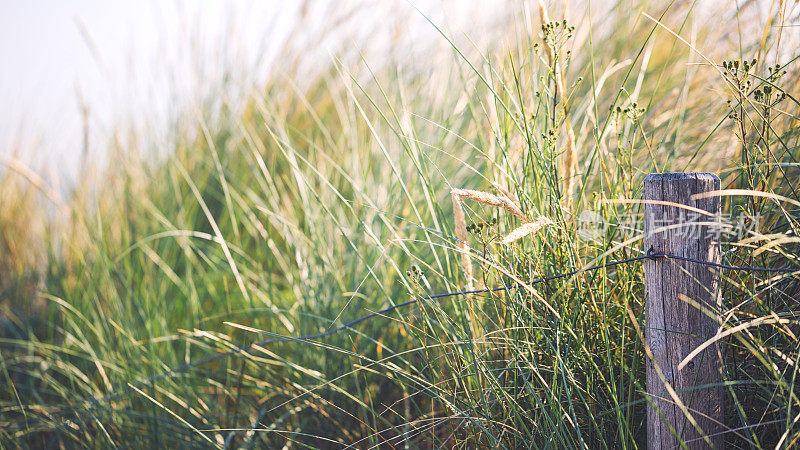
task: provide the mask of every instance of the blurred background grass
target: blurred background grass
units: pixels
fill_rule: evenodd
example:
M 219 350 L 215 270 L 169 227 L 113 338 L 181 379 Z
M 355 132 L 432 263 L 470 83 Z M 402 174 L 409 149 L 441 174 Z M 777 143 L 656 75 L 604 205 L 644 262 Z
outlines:
M 653 171 L 714 171 L 726 186 L 775 193 L 797 201 L 798 137 L 796 6 L 777 1 L 766 9 L 749 1 L 737 11 L 726 4 L 620 1 L 602 7 L 558 4 L 540 11 L 538 2 L 511 3 L 489 34 L 478 36 L 452 35 L 430 22 L 438 37 L 421 52 L 399 44 L 383 55 L 343 41 L 338 52 L 323 64 L 310 43 L 285 45 L 268 81 L 244 93 L 236 75 L 198 97 L 174 122 L 166 140 L 122 123 L 105 145 L 102 164 L 84 163 L 75 183 L 58 189 L 14 151 L 0 161 L 0 297 L 2 309 L 0 439 L 11 446 L 94 447 L 442 447 L 640 447 L 645 440 L 644 353 L 637 329 L 643 326 L 642 268 L 632 265 L 580 275 L 527 290 L 424 302 L 316 342 L 283 342 L 192 369 L 106 402 L 88 402 L 177 366 L 270 336 L 313 334 L 409 298 L 476 285 L 496 286 L 641 254 L 638 234 L 621 226 L 640 206 L 604 202 L 610 199 L 639 198 L 642 178 Z M 787 322 L 750 327 L 726 340 L 727 440 L 731 447 L 793 446 L 800 435 L 796 382 L 798 286 L 792 275 L 725 274 L 723 292 L 727 328 L 773 314 Z M 724 198 L 726 214 L 761 216 L 759 227 L 723 244 L 725 262 L 779 267 L 796 267 L 798 206 L 756 197 Z M 468 224 L 488 223 L 468 237 L 471 271 L 462 266 L 453 222 L 451 188 L 492 190 L 491 181 L 511 192 L 529 217 L 545 216 L 555 223 L 509 246 L 497 241 L 522 222 L 504 211 L 464 200 Z M 580 213 L 595 210 L 609 226 L 593 240 L 581 239 Z M 722 69 L 722 61 L 758 59 L 746 76 Z M 393 43 L 409 38 L 396 28 Z M 224 322 L 266 331 L 257 334 Z M 294 33 L 306 34 L 302 20 Z

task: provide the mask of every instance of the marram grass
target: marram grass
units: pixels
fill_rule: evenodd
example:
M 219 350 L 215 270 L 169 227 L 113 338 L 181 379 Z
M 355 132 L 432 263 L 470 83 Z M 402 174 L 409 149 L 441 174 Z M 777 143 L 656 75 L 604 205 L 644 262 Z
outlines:
M 16 158 L 0 172 L 0 288 L 2 319 L 0 350 L 0 439 L 5 447 L 470 448 L 639 448 L 645 444 L 643 285 L 640 264 L 622 265 L 516 290 L 422 302 L 315 342 L 287 342 L 261 347 L 144 385 L 136 383 L 175 367 L 275 335 L 311 335 L 409 298 L 475 286 L 501 286 L 642 254 L 640 187 L 643 177 L 653 171 L 713 171 L 741 195 L 724 196 L 724 261 L 731 264 L 798 268 L 800 144 L 795 6 L 776 1 L 765 20 L 750 1 L 738 12 L 721 4 L 712 23 L 707 10 L 687 1 L 661 5 L 621 1 L 609 13 L 571 5 L 566 24 L 563 9 L 517 4 L 490 39 L 472 42 L 444 32 L 427 58 L 370 60 L 344 51 L 323 68 L 286 70 L 252 93 L 241 110 L 213 101 L 178 122 L 165 157 L 149 158 L 148 136 L 133 136 L 108 145 L 109 167 L 89 169 L 57 208 L 49 206 L 47 184 L 33 183 Z M 722 288 L 725 337 L 726 443 L 731 448 L 789 448 L 800 444 L 798 281 L 793 274 L 724 273 Z M 130 394 L 99 403 L 89 402 L 131 385 Z M 302 54 L 288 52 L 285 61 L 302 61 Z

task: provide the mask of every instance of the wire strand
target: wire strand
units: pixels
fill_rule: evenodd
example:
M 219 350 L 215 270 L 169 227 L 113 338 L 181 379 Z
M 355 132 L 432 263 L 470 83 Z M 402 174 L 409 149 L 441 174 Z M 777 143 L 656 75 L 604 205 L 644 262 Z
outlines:
M 671 254 L 657 253 L 656 254 L 652 248 L 648 251 L 647 256 L 652 258 L 660 258 L 680 260 L 684 261 L 697 263 L 720 268 L 738 271 L 771 272 L 790 273 L 800 271 L 800 269 L 784 268 L 753 267 L 749 266 L 735 266 L 705 261 Z
M 129 383 L 127 388 L 112 392 L 100 398 L 94 397 L 85 401 L 90 404 L 99 404 L 119 398 L 135 391 L 137 387 L 142 387 L 173 376 L 199 366 L 240 354 L 245 353 L 254 348 L 276 343 L 298 341 L 306 342 L 323 338 L 337 333 L 377 316 L 382 316 L 397 309 L 427 300 L 433 300 L 455 296 L 497 292 L 511 290 L 547 282 L 562 278 L 646 259 L 654 260 L 663 259 L 670 259 L 701 264 L 729 270 L 765 272 L 800 273 L 800 269 L 734 266 L 695 259 L 672 254 L 658 253 L 651 247 L 646 254 L 579 269 L 547 277 L 539 278 L 526 283 L 518 283 L 507 286 L 441 293 L 419 297 L 371 313 L 348 322 L 340 326 L 321 333 L 296 337 L 282 336 L 256 342 L 189 363 L 186 363 L 159 374 L 133 384 Z

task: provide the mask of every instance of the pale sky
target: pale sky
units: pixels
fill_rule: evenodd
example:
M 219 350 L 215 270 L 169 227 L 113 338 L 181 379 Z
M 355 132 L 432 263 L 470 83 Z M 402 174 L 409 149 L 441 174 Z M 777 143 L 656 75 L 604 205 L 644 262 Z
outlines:
M 17 152 L 20 159 L 32 162 L 45 160 L 58 166 L 73 166 L 82 145 L 82 123 L 79 106 L 79 94 L 88 105 L 93 132 L 111 129 L 120 115 L 131 112 L 150 114 L 168 102 L 179 73 L 191 65 L 192 38 L 202 51 L 214 51 L 214 42 L 223 42 L 225 31 L 234 27 L 238 32 L 237 45 L 255 51 L 268 36 L 279 37 L 280 33 L 274 24 L 290 24 L 299 4 L 274 1 L 239 1 L 230 8 L 224 1 L 207 1 L 201 2 L 142 0 L 134 2 L 87 0 L 60 1 L 56 0 L 1 1 L 0 10 L 0 58 L 4 69 L 0 71 L 0 153 Z M 263 29 L 268 22 L 271 28 Z
M 268 74 L 269 53 L 281 45 L 306 2 L 285 0 L 196 1 L 172 0 L 105 1 L 101 0 L 0 0 L 0 138 L 0 155 L 14 153 L 21 160 L 36 167 L 46 163 L 69 173 L 76 168 L 82 146 L 82 123 L 78 99 L 80 94 L 89 108 L 91 140 L 94 144 L 121 122 L 141 120 L 136 125 L 168 124 L 169 108 L 182 99 L 196 95 L 202 81 L 216 75 L 214 68 L 229 62 L 247 71 L 248 82 L 256 83 Z M 487 20 L 501 8 L 498 3 L 475 0 L 392 0 L 361 3 L 368 6 L 357 20 L 360 24 L 347 33 L 365 32 L 376 24 L 391 20 L 397 11 L 414 14 L 413 4 L 417 4 L 427 13 L 451 23 L 467 24 L 465 32 L 480 32 L 473 22 Z M 311 19 L 305 19 L 311 30 L 345 9 L 344 2 L 333 0 L 308 1 Z M 435 39 L 434 30 L 416 13 L 419 24 Z M 420 42 L 427 42 L 415 32 L 413 37 Z M 436 14 L 446 8 L 448 14 Z M 367 42 L 372 36 L 360 36 Z M 350 0 L 351 6 L 361 0 Z

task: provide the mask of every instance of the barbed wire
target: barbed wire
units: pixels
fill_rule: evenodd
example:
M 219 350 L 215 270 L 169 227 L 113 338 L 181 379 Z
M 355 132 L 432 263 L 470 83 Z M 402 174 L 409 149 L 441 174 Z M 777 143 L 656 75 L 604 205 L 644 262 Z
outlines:
M 559 274 L 532 280 L 527 283 L 518 283 L 506 286 L 440 293 L 418 297 L 368 314 L 325 332 L 297 337 L 283 336 L 256 342 L 199 360 L 181 365 L 136 383 L 129 383 L 127 388 L 112 392 L 100 398 L 94 397 L 85 401 L 90 405 L 98 405 L 125 396 L 143 387 L 184 372 L 192 368 L 204 365 L 233 356 L 245 353 L 257 347 L 284 342 L 305 342 L 317 340 L 337 333 L 377 316 L 383 316 L 395 310 L 427 300 L 433 300 L 462 295 L 468 295 L 506 291 L 539 284 L 579 274 L 638 261 L 645 259 L 656 260 L 661 259 L 686 261 L 724 269 L 743 271 L 795 273 L 800 273 L 800 269 L 735 266 L 717 263 L 670 254 L 656 252 L 651 246 L 646 254 L 574 270 Z

